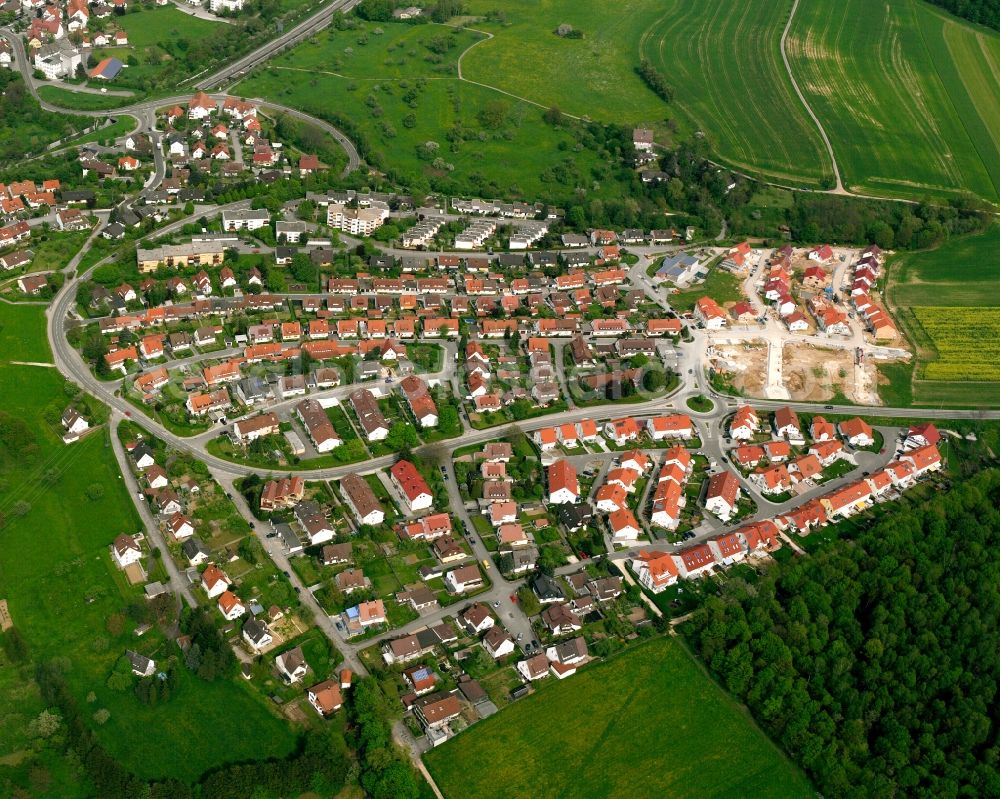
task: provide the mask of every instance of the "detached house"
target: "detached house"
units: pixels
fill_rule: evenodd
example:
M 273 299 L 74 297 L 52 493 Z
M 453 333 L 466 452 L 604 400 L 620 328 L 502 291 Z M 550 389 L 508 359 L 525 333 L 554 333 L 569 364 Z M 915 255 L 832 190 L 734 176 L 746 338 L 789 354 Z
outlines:
M 730 471 L 726 470 L 713 475 L 709 481 L 705 502 L 705 509 L 723 521 L 727 523 L 735 511 L 741 494 L 741 488 L 738 478 Z
M 428 485 L 412 462 L 405 460 L 400 460 L 390 468 L 390 474 L 393 482 L 403 496 L 410 511 L 413 512 L 431 507 L 433 503 L 433 495 Z
M 225 573 L 219 567 L 214 564 L 210 564 L 202 574 L 201 585 L 206 592 L 209 598 L 215 598 L 227 591 L 232 582 Z
M 557 504 L 575 503 L 579 498 L 579 484 L 576 470 L 569 461 L 562 459 L 551 464 L 548 469 L 549 503 Z
M 125 569 L 129 566 L 139 562 L 141 558 L 141 549 L 139 545 L 132 536 L 123 534 L 118 536 L 111 545 L 111 549 L 113 557 L 116 563 L 121 569 Z

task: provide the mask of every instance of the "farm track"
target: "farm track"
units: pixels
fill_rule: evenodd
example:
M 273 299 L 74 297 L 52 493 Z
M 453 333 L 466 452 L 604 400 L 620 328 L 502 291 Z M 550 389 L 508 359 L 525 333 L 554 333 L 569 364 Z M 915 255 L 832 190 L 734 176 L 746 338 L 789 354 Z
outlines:
M 780 40 L 780 49 L 783 62 L 797 96 L 816 126 L 827 150 L 835 180 L 835 187 L 828 193 L 837 194 L 848 194 L 844 187 L 842 177 L 830 139 L 822 123 L 809 104 L 796 79 L 791 67 L 787 53 L 787 40 L 800 0 L 794 0 L 791 10 Z

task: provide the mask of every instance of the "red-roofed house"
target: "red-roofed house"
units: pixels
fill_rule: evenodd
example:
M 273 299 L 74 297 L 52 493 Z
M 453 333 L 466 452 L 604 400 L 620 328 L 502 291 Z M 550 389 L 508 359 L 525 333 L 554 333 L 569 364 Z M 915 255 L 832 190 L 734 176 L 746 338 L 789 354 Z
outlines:
M 875 440 L 872 428 L 869 424 L 859 417 L 855 417 L 839 423 L 839 432 L 847 441 L 853 447 L 860 448 L 872 446 L 875 442 Z
M 579 484 L 576 470 L 568 460 L 560 459 L 551 464 L 548 468 L 548 478 L 549 500 L 550 504 L 562 504 L 575 503 L 579 498 Z
M 433 495 L 428 485 L 412 462 L 405 460 L 400 460 L 389 469 L 393 482 L 400 491 L 407 503 L 409 510 L 413 512 L 431 507 L 433 500 Z
M 667 553 L 640 552 L 638 557 L 632 560 L 631 565 L 637 576 L 640 584 L 648 590 L 654 593 L 659 593 L 677 582 L 679 573 L 672 556 Z
M 673 556 L 675 564 L 681 577 L 691 579 L 699 576 L 713 567 L 716 563 L 714 554 L 707 544 L 701 544 L 690 547 Z
M 742 492 L 738 478 L 730 471 L 726 470 L 713 475 L 709 481 L 705 502 L 705 509 L 723 521 L 727 523 L 735 511 Z

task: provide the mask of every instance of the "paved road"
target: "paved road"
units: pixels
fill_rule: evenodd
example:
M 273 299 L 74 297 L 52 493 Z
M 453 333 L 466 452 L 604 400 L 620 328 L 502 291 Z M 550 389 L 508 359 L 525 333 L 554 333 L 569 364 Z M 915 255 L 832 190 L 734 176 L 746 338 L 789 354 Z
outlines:
M 109 423 L 109 431 L 111 445 L 130 496 L 143 522 L 148 540 L 161 554 L 160 560 L 166 568 L 169 578 L 170 589 L 178 597 L 183 597 L 190 607 L 198 607 L 187 578 L 179 569 L 167 547 L 158 521 L 150 511 L 148 503 L 142 498 L 143 492 L 134 475 L 123 446 L 118 435 L 118 429 L 123 417 L 118 413 L 113 411 Z
M 327 26 L 336 13 L 346 13 L 355 7 L 361 0 L 335 0 L 287 32 L 266 43 L 256 50 L 202 79 L 196 84 L 196 88 L 204 90 L 222 87 L 233 80 L 239 78 L 274 55 L 290 47 Z

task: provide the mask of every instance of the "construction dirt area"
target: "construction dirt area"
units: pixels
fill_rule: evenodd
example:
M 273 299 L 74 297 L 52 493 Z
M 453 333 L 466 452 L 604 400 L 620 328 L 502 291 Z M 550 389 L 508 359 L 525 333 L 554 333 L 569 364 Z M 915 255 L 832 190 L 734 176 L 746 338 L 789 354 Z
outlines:
M 725 373 L 727 379 L 734 388 L 749 397 L 766 397 L 768 362 L 768 345 L 762 341 L 752 341 L 727 344 L 713 342 L 709 351 L 709 364 L 717 370 Z
M 854 349 L 822 348 L 808 343 L 787 343 L 783 345 L 780 360 L 770 349 L 768 343 L 762 340 L 713 342 L 707 353 L 710 366 L 723 373 L 734 389 L 749 397 L 821 402 L 841 397 L 858 404 L 881 405 L 877 391 L 877 371 L 869 358 L 864 365 L 856 365 Z
M 864 365 L 856 365 L 854 350 L 822 348 L 807 344 L 786 344 L 783 349 L 783 383 L 788 391 L 790 399 L 798 401 L 826 401 L 842 396 L 855 403 L 873 405 L 880 404 L 877 391 L 877 370 L 868 358 Z

